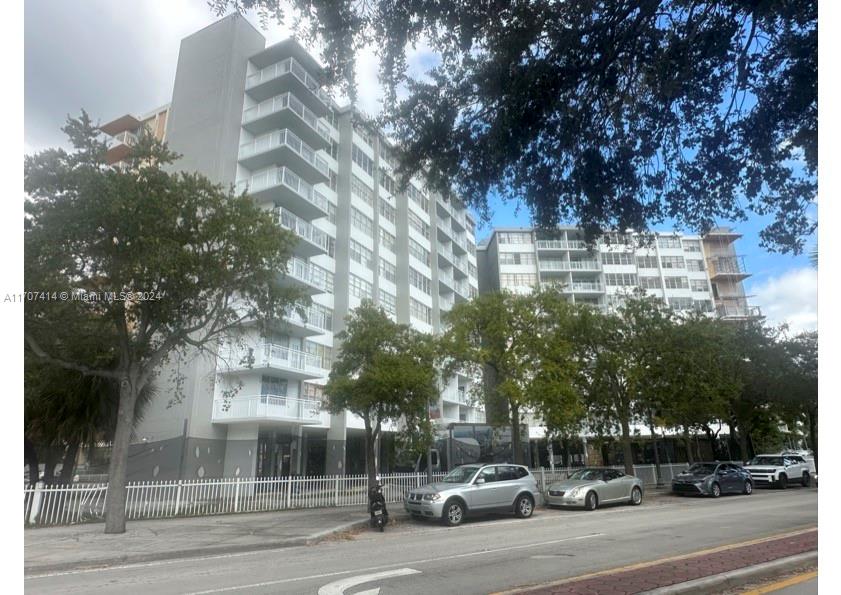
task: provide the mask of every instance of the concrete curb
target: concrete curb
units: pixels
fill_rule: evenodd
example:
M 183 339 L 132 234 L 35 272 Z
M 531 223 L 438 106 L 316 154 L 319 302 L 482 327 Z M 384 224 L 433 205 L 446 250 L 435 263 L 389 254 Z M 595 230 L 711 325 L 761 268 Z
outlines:
M 640 595 L 665 595 L 706 594 L 736 587 L 758 580 L 770 578 L 781 575 L 805 565 L 816 564 L 818 560 L 818 551 L 811 551 L 731 571 L 644 592 Z
M 262 543 L 221 546 L 215 546 L 145 554 L 116 556 L 111 558 L 77 562 L 24 566 L 24 576 L 34 576 L 62 572 L 101 569 L 116 566 L 139 564 L 167 560 L 209 557 L 220 555 L 262 551 L 312 545 L 316 544 L 336 534 L 368 526 L 370 520 L 366 518 L 346 523 L 305 536 L 285 539 Z

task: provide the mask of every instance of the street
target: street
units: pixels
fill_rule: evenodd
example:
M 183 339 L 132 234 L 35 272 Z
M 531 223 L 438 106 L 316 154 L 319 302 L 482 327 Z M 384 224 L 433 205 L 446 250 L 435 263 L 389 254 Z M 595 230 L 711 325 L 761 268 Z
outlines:
M 32 593 L 274 593 L 335 595 L 343 592 L 392 594 L 431 593 L 490 593 L 686 553 L 817 525 L 817 489 L 794 488 L 787 490 L 758 490 L 751 496 L 728 496 L 718 499 L 682 498 L 667 495 L 655 497 L 638 507 L 620 505 L 593 511 L 538 509 L 531 519 L 488 517 L 472 520 L 457 528 L 447 528 L 437 524 L 407 520 L 388 527 L 383 534 L 363 530 L 349 539 L 338 539 L 318 545 L 146 563 L 26 577 L 26 591 Z

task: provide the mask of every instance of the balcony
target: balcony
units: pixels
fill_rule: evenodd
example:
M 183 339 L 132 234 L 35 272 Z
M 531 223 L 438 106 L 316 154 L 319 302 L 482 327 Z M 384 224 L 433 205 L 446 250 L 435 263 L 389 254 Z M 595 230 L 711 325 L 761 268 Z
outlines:
M 437 248 L 437 252 L 440 258 L 439 260 L 443 260 L 447 264 L 451 264 L 454 262 L 455 258 L 451 249 L 443 244 L 439 242 Z
M 246 93 L 259 102 L 283 92 L 294 92 L 302 97 L 309 109 L 321 116 L 327 115 L 330 104 L 330 96 L 320 88 L 319 82 L 294 58 L 287 59 L 266 67 L 247 77 L 245 87 Z
M 224 374 L 255 370 L 277 370 L 282 372 L 283 377 L 296 380 L 303 380 L 326 377 L 330 372 L 322 368 L 321 359 L 316 355 L 277 344 L 267 343 L 261 343 L 252 347 L 244 348 L 237 346 L 220 353 L 220 360 L 217 365 L 219 372 Z
M 756 306 L 750 306 L 744 298 L 729 300 L 722 298 L 725 303 L 717 303 L 715 306 L 716 315 L 724 319 L 733 320 L 738 320 L 759 319 L 764 318 L 760 307 Z
M 330 147 L 330 131 L 327 125 L 323 122 L 295 96 L 290 93 L 287 93 L 268 99 L 243 111 L 243 128 L 256 135 L 264 134 L 273 130 L 288 128 L 293 129 L 303 141 L 316 149 L 325 149 Z
M 466 235 L 453 232 L 452 239 L 453 253 L 457 255 L 468 254 L 467 242 L 468 243 Z
M 331 319 L 323 312 L 311 307 L 303 307 L 303 314 L 296 309 L 293 309 L 287 313 L 283 320 L 286 326 L 291 327 L 289 334 L 296 336 L 312 336 L 332 332 L 332 328 Z
M 329 181 L 330 170 L 326 161 L 317 155 L 315 151 L 290 130 L 283 129 L 258 137 L 252 141 L 241 145 L 239 151 L 239 161 L 242 165 L 250 170 L 258 170 L 274 164 L 282 163 L 289 166 L 310 184 L 325 183 Z
M 744 260 L 742 256 L 731 256 L 729 257 L 713 257 L 707 259 L 710 279 L 726 280 L 738 282 L 750 277 L 750 274 L 745 271 Z
M 604 293 L 604 287 L 601 283 L 595 282 L 573 282 L 570 288 L 566 289 L 566 291 L 570 291 L 576 293 Z
M 588 250 L 587 244 L 585 242 L 577 240 L 537 240 L 537 246 L 538 250 L 553 251 L 584 251 Z
M 329 415 L 321 411 L 321 402 L 313 399 L 304 399 L 273 395 L 254 395 L 256 396 L 235 397 L 231 399 L 215 399 L 212 414 L 212 422 L 230 424 L 236 423 L 263 422 L 289 422 L 294 424 L 311 425 L 329 425 Z
M 286 209 L 280 207 L 274 210 L 274 214 L 279 225 L 283 228 L 294 232 L 300 239 L 295 248 L 295 253 L 304 258 L 309 258 L 316 255 L 323 254 L 327 254 L 329 249 L 329 235 L 305 220 L 295 215 Z
M 469 285 L 467 280 L 460 280 L 458 281 L 453 281 L 453 289 L 455 293 L 455 301 L 460 302 L 466 301 L 470 299 L 470 292 Z
M 466 256 L 461 256 L 459 257 L 454 257 L 453 262 L 453 273 L 455 279 L 466 279 L 468 276 L 468 261 Z
M 310 294 L 325 293 L 333 293 L 333 273 L 324 268 L 296 257 L 294 257 L 288 261 L 288 269 L 286 275 L 281 275 L 278 285 L 296 287 Z
M 112 164 L 124 160 L 130 155 L 132 147 L 137 144 L 138 138 L 134 133 L 126 130 L 113 135 L 107 142 L 107 146 L 106 159 L 107 163 Z
M 328 199 L 294 172 L 284 166 L 265 170 L 237 183 L 237 192 L 248 191 L 255 199 L 281 204 L 305 219 L 310 220 L 328 216 Z
M 453 276 L 451 271 L 447 271 L 439 267 L 438 274 L 438 278 L 442 293 L 450 293 L 454 288 L 454 281 Z

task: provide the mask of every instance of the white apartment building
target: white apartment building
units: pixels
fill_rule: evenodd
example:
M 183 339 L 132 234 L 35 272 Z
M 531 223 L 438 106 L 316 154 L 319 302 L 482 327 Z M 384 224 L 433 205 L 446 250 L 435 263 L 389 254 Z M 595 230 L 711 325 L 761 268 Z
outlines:
M 331 415 L 322 410 L 323 386 L 339 347 L 334 338 L 344 327 L 344 317 L 364 299 L 374 300 L 396 320 L 428 333 L 440 333 L 442 313 L 479 292 L 473 217 L 462 206 L 427 192 L 421 179 L 413 180 L 405 192 L 397 191 L 390 146 L 382 133 L 350 106 L 340 107 L 319 87 L 320 64 L 292 39 L 265 48 L 265 38 L 239 15 L 231 15 L 182 40 L 166 131 L 169 147 L 184 156 L 174 168 L 199 171 L 214 181 L 246 191 L 277 219 L 278 226 L 293 231 L 299 238 L 286 275 L 279 275 L 280 282 L 303 289 L 311 298 L 304 317 L 293 311 L 270 331 L 244 324 L 242 338 L 220 346 L 219 357 L 191 356 L 172 363 L 159 377 L 159 397 L 138 428 L 131 455 L 130 479 L 142 479 L 359 473 L 364 470 L 363 421 L 350 413 Z M 469 378 L 459 375 L 442 386 L 441 399 L 429 412 L 441 425 L 459 421 L 483 421 L 483 413 L 468 402 Z M 382 469 L 390 469 L 390 434 L 380 447 Z M 175 376 L 182 387 L 183 399 L 171 404 Z

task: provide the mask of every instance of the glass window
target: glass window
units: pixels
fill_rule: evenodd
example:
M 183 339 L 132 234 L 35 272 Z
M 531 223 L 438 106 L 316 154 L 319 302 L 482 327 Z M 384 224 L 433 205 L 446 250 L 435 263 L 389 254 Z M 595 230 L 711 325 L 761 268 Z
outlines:
M 485 483 L 489 483 L 493 482 L 498 481 L 497 472 L 497 468 L 492 466 L 483 469 L 480 473 L 478 477 L 484 479 Z
M 412 298 L 410 298 L 410 316 L 419 320 L 427 324 L 431 324 L 431 308 Z
M 674 248 L 681 249 L 681 241 L 679 237 L 673 236 L 659 236 L 658 239 L 658 246 L 661 248 Z
M 499 260 L 500 264 L 531 265 L 536 264 L 536 259 L 535 254 L 531 252 L 513 253 L 508 253 L 504 252 L 499 254 Z
M 661 281 L 660 277 L 648 276 L 639 276 L 639 283 L 640 287 L 647 289 L 661 289 Z
M 420 244 L 411 238 L 409 238 L 409 253 L 415 258 L 427 266 L 431 266 L 431 256 L 430 251 L 425 248 Z
M 393 283 L 396 283 L 396 266 L 387 261 L 381 258 L 380 261 L 379 272 L 381 277 Z
M 431 280 L 411 267 L 409 267 L 409 280 L 410 284 L 427 294 L 431 294 Z
M 689 282 L 687 277 L 667 276 L 664 279 L 665 287 L 668 289 L 684 289 L 689 288 Z
M 355 240 L 351 239 L 350 242 L 350 253 L 351 259 L 371 270 L 374 270 L 374 261 L 373 252 Z
M 634 257 L 631 253 L 619 252 L 609 252 L 607 253 L 602 253 L 602 263 L 608 265 L 634 265 Z
M 685 268 L 684 258 L 680 256 L 661 256 L 661 264 L 664 269 L 681 269 Z
M 696 240 L 683 240 L 683 248 L 685 252 L 701 253 L 701 248 L 700 241 Z
M 382 228 L 380 228 L 380 244 L 392 252 L 396 254 L 396 236 Z
M 692 298 L 677 297 L 677 298 L 668 298 L 669 305 L 673 310 L 680 311 L 690 310 L 694 309 L 694 302 Z
M 635 286 L 638 284 L 637 279 L 637 275 L 628 273 L 607 273 L 605 276 L 605 281 L 606 285 L 617 286 Z
M 374 165 L 373 161 L 362 149 L 358 147 L 356 143 L 353 143 L 352 148 L 352 160 L 364 171 L 369 175 L 373 177 L 374 169 Z
M 408 221 L 410 226 L 420 233 L 424 237 L 428 239 L 430 238 L 430 228 L 429 224 L 425 223 L 419 216 L 410 210 L 408 213 Z
M 427 196 L 412 183 L 410 183 L 407 188 L 407 193 L 410 199 L 421 207 L 424 212 L 428 213 L 430 209 L 429 208 L 430 202 Z
M 708 283 L 706 279 L 691 279 L 690 281 L 692 292 L 701 292 L 708 293 L 709 289 Z
M 686 264 L 687 270 L 695 272 L 701 272 L 705 270 L 703 260 L 697 259 L 687 259 Z
M 329 222 L 335 225 L 336 223 L 337 208 L 336 205 L 329 201 L 327 203 L 327 210 L 328 214 L 327 218 Z
M 503 287 L 532 287 L 538 284 L 537 275 L 529 273 L 500 273 L 500 285 Z
M 396 297 L 380 288 L 379 292 L 380 306 L 389 314 L 395 316 L 396 314 Z
M 532 244 L 532 234 L 528 232 L 499 232 L 497 235 L 497 240 L 499 244 Z
M 351 209 L 351 216 L 352 225 L 366 234 L 373 237 L 373 220 L 357 209 L 353 207 Z
M 287 380 L 278 377 L 262 375 L 261 380 L 261 396 L 286 396 L 288 383 Z M 261 402 L 265 402 L 264 398 Z
M 638 268 L 659 269 L 657 258 L 656 256 L 637 256 L 636 259 Z
M 351 184 L 351 190 L 352 194 L 360 198 L 367 204 L 373 208 L 374 194 L 373 190 L 364 182 L 355 175 L 352 175 Z
M 385 200 L 381 198 L 379 202 L 379 208 L 380 216 L 385 219 L 392 223 L 396 223 L 396 209 L 392 206 Z
M 349 274 L 349 280 L 350 294 L 362 300 L 367 299 L 373 299 L 373 287 L 371 283 L 355 275 Z

